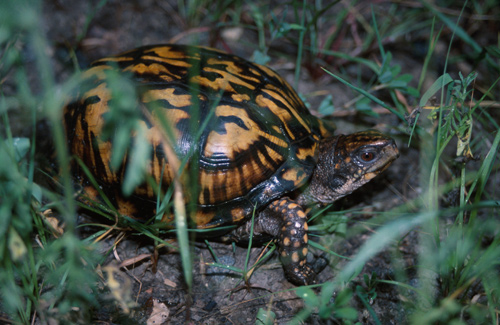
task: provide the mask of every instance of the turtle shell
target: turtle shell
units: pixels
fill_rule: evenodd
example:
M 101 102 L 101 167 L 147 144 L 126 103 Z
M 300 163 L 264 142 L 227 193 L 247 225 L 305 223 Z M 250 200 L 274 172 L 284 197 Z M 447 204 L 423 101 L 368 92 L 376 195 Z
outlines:
M 315 168 L 320 139 L 331 134 L 322 122 L 311 115 L 293 88 L 275 72 L 264 66 L 252 63 L 239 57 L 209 48 L 177 45 L 161 45 L 144 47 L 96 61 L 84 74 L 92 86 L 64 109 L 64 122 L 70 151 L 84 163 L 103 192 L 116 206 L 120 213 L 139 219 L 147 220 L 160 213 L 166 223 L 172 220 L 170 211 L 156 211 L 157 195 L 149 181 L 138 186 L 130 196 L 123 196 L 121 189 L 127 164 L 131 157 L 126 153 L 122 166 L 115 170 L 109 167 L 113 150 L 113 141 L 102 137 L 106 116 L 112 108 L 113 97 L 108 83 L 109 71 L 115 71 L 129 75 L 138 94 L 137 107 L 140 123 L 152 148 L 147 171 L 152 178 L 166 192 L 177 172 L 173 163 L 167 158 L 165 146 L 169 133 L 173 135 L 172 147 L 180 160 L 196 167 L 197 194 L 185 193 L 187 200 L 196 202 L 197 208 L 192 220 L 199 229 L 237 223 L 252 215 L 254 209 L 259 210 L 275 199 L 304 185 Z M 98 191 L 91 184 L 80 164 L 73 163 L 72 168 L 75 178 L 83 185 L 87 198 L 99 199 Z M 187 172 L 182 172 L 181 181 L 187 182 Z M 168 126 L 166 131 L 164 120 Z

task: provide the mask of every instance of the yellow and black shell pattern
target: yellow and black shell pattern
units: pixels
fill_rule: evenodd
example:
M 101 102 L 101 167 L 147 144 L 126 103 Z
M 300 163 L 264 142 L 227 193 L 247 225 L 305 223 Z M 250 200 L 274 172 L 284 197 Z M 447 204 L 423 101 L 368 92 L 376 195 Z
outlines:
M 119 55 L 98 60 L 84 74 L 93 86 L 64 108 L 64 122 L 70 151 L 84 163 L 104 193 L 117 207 L 119 212 L 137 219 L 147 220 L 157 214 L 156 193 L 147 182 L 135 189 L 132 195 L 126 197 L 120 192 L 129 156 L 125 156 L 122 167 L 115 170 L 109 168 L 114 145 L 111 140 L 101 138 L 106 115 L 110 109 L 111 94 L 106 77 L 107 69 L 130 74 L 138 94 L 137 109 L 148 108 L 153 118 L 167 120 L 172 128 L 175 139 L 173 147 L 180 160 L 197 158 L 198 173 L 197 178 L 198 188 L 197 199 L 186 193 L 187 200 L 196 200 L 197 209 L 192 222 L 198 229 L 238 223 L 250 217 L 255 209 L 259 210 L 275 199 L 304 185 L 315 167 L 320 139 L 331 134 L 320 120 L 312 116 L 291 86 L 275 72 L 264 66 L 252 63 L 237 56 L 205 47 L 174 45 L 159 45 L 142 47 Z M 166 191 L 172 184 L 175 173 L 164 152 L 165 130 L 161 130 L 160 123 L 152 123 L 140 112 L 147 138 L 153 148 L 147 172 Z M 79 165 L 75 163 L 71 166 L 75 177 L 82 185 L 87 196 L 98 200 L 98 195 Z M 164 212 L 163 221 L 170 222 L 172 213 Z

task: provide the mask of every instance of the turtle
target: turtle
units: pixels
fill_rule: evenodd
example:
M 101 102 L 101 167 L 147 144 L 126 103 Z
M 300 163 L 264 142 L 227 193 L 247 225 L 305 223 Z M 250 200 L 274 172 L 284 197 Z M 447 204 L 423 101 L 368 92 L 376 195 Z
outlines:
M 70 153 L 82 162 L 71 164 L 72 176 L 82 188 L 86 202 L 99 201 L 102 192 L 117 208 L 119 213 L 145 222 L 158 215 L 164 225 L 173 226 L 173 215 L 171 209 L 157 210 L 158 189 L 163 195 L 177 178 L 188 189 L 188 166 L 181 173 L 169 152 L 169 147 L 181 161 L 194 168 L 195 193 L 184 192 L 186 202 L 195 207 L 189 219 L 190 227 L 201 229 L 214 229 L 203 234 L 238 243 L 248 241 L 253 224 L 253 240 L 272 240 L 276 242 L 286 278 L 296 285 L 312 284 L 321 267 L 307 261 L 308 247 L 308 213 L 313 207 L 329 204 L 349 194 L 385 170 L 399 155 L 395 140 L 374 129 L 345 135 L 336 133 L 331 123 L 312 114 L 289 83 L 268 67 L 248 61 L 236 55 L 203 46 L 166 44 L 145 46 L 95 61 L 83 75 L 89 86 L 77 95 L 63 109 L 63 122 Z M 149 181 L 137 186 L 129 196 L 122 192 L 125 171 L 131 158 L 127 151 L 119 168 L 110 168 L 115 142 L 101 136 L 114 99 L 108 78 L 111 72 L 127 75 L 137 93 L 136 108 L 139 121 L 151 148 L 146 172 L 156 183 L 157 189 Z M 100 189 L 96 189 L 90 178 L 94 179 Z

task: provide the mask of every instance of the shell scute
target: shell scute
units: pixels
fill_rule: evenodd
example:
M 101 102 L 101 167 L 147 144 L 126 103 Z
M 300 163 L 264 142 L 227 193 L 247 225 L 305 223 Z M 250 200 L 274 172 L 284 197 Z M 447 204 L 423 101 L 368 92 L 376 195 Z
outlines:
M 112 69 L 129 73 L 139 96 L 138 105 L 144 105 L 156 120 L 168 122 L 173 139 L 173 148 L 181 160 L 187 159 L 189 164 L 196 158 L 198 188 L 196 197 L 186 196 L 189 200 L 195 200 L 198 208 L 193 221 L 198 228 L 206 228 L 237 223 L 251 216 L 252 212 L 304 184 L 310 176 L 315 165 L 319 140 L 325 132 L 321 123 L 311 115 L 291 86 L 272 70 L 237 57 L 207 48 L 169 45 L 145 47 L 96 61 L 91 69 L 84 73 L 85 77 L 93 80 L 95 86 L 65 108 L 64 119 L 70 150 L 89 167 L 105 193 L 118 207 L 121 213 L 147 220 L 156 213 L 156 192 L 147 184 L 140 185 L 129 198 L 119 192 L 124 173 L 124 166 L 115 171 L 109 168 L 114 144 L 101 138 L 105 121 L 103 117 L 110 109 L 110 95 L 104 71 Z M 165 131 L 160 123 L 152 125 L 143 117 L 146 136 L 153 149 L 147 172 L 165 191 L 173 181 L 175 173 L 164 152 Z M 73 166 L 78 179 L 85 179 L 82 169 Z M 171 213 L 166 211 L 163 221 L 171 222 Z M 89 196 L 97 196 L 96 192 L 88 189 Z

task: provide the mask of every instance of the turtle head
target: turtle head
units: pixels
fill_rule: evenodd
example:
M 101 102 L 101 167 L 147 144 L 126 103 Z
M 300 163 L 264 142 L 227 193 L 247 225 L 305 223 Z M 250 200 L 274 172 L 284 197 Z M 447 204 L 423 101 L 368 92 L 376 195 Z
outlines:
M 399 157 L 399 152 L 393 139 L 374 130 L 369 130 L 347 135 L 339 135 L 325 139 L 321 142 L 317 166 L 312 176 L 309 186 L 305 195 L 309 204 L 315 202 L 325 204 L 331 203 L 342 197 L 347 195 L 368 182 L 387 168 L 393 161 Z

